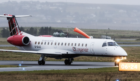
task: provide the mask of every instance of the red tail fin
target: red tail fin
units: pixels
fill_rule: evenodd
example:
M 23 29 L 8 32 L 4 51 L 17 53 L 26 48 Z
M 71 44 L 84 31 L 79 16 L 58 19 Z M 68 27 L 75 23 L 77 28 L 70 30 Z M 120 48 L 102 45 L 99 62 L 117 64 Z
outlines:
M 16 15 L 4 14 L 5 15 L 0 15 L 0 17 L 6 17 L 8 21 L 10 33 L 11 37 L 12 35 L 16 35 L 20 34 L 21 30 L 20 32 L 19 26 L 17 22 L 16 18 L 27 17 L 31 16 L 30 17 L 32 16 L 30 15 Z
M 8 22 L 9 26 L 10 33 L 11 37 L 13 35 L 18 35 L 20 32 L 20 30 L 16 19 L 14 15 L 10 15 L 13 17 L 7 17 Z

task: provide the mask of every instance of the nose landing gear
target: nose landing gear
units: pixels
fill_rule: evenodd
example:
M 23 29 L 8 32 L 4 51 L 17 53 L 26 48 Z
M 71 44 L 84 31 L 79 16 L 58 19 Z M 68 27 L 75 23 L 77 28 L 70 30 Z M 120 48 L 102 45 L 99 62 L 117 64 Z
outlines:
M 115 59 L 115 66 L 119 66 L 120 58 L 118 57 L 116 58 Z
M 128 58 L 126 57 L 115 57 L 115 66 L 119 66 L 119 64 L 121 61 L 122 60 L 126 60 Z

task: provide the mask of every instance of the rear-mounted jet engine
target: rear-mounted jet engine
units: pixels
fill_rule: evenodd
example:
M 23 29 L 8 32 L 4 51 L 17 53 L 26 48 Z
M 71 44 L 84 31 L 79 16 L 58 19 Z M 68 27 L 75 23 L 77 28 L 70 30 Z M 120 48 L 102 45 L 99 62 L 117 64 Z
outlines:
M 15 35 L 8 37 L 7 40 L 9 43 L 17 46 L 26 46 L 30 44 L 30 40 L 29 37 L 21 35 Z

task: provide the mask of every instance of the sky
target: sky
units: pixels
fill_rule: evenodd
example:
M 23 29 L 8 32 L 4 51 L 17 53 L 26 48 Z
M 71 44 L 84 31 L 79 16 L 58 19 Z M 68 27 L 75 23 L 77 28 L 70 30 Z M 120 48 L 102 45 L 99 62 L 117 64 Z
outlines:
M 51 2 L 68 2 L 81 3 L 90 3 L 103 4 L 119 4 L 132 5 L 140 5 L 140 0 L 0 0 L 0 2 L 13 1 L 38 1 L 42 2 L 46 1 Z

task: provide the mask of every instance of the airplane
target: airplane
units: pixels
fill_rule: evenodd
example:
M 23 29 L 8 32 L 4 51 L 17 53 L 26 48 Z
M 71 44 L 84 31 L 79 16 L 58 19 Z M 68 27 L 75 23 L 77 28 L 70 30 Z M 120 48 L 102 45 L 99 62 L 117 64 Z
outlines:
M 16 18 L 25 17 L 30 17 L 30 15 L 17 15 L 3 14 L 5 15 L 0 15 L 0 17 L 6 17 L 8 21 L 10 33 L 10 37 L 7 38 L 7 41 L 11 44 L 15 46 L 21 50 L 14 50 L 0 49 L 0 51 L 9 52 L 28 53 L 35 54 L 39 54 L 40 56 L 39 60 L 38 61 L 38 65 L 45 65 L 45 57 L 49 57 L 57 59 L 61 59 L 63 58 L 65 59 L 64 64 L 67 65 L 71 65 L 75 57 L 84 56 L 88 56 L 105 57 L 111 57 L 115 58 L 114 61 L 115 66 L 119 65 L 119 62 L 127 58 L 127 54 L 125 50 L 117 44 L 114 40 L 110 39 L 100 39 L 92 38 L 85 33 L 81 30 L 77 28 L 74 29 L 74 31 L 86 37 L 87 38 L 74 38 L 54 37 L 50 35 L 48 35 L 34 36 L 25 32 L 21 31 L 20 30 L 18 23 L 16 19 Z

